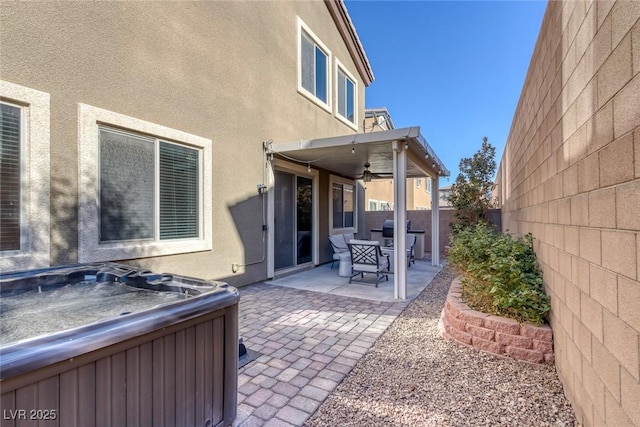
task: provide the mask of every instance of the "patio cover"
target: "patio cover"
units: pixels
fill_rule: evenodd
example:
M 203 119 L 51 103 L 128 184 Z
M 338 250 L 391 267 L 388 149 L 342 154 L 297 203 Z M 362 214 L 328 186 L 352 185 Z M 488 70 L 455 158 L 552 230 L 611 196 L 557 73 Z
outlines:
M 432 265 L 439 266 L 439 218 L 438 211 L 439 201 L 438 176 L 449 176 L 449 172 L 421 134 L 418 126 L 376 132 L 362 133 L 333 137 L 284 143 L 268 143 L 267 151 L 297 162 L 326 170 L 337 175 L 353 179 L 361 179 L 366 161 L 370 164 L 369 171 L 375 176 L 394 179 L 394 249 L 394 263 L 395 267 L 394 282 L 394 298 L 406 299 L 406 279 L 407 269 L 405 257 L 406 249 L 406 227 L 397 225 L 406 223 L 406 179 L 428 176 L 433 178 L 432 193 L 432 215 Z

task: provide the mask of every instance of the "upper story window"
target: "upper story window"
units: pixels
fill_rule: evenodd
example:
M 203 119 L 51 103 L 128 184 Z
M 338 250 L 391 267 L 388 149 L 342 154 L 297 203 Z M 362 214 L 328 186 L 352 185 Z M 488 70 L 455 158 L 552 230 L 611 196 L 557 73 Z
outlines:
M 203 197 L 211 194 L 211 140 L 97 108 L 80 104 L 81 130 L 79 141 L 81 154 L 80 235 L 80 262 L 103 261 L 184 253 L 211 249 L 211 197 Z
M 416 188 L 420 188 L 421 186 L 422 179 L 420 178 L 416 178 L 415 183 L 416 181 Z
M 17 270 L 48 266 L 50 245 L 49 186 L 49 131 L 50 99 L 49 94 L 0 80 L 0 271 Z
M 427 192 L 431 192 L 432 190 L 432 183 L 431 178 L 425 178 L 426 182 L 425 191 Z
M 357 124 L 356 112 L 356 95 L 357 91 L 356 80 L 352 75 L 347 72 L 340 62 L 336 60 L 337 64 L 337 117 L 348 123 L 352 128 Z
M 331 202 L 331 221 L 333 230 L 349 228 L 356 228 L 355 217 L 356 219 L 356 210 L 355 187 L 354 183 L 338 177 L 331 176 L 332 199 Z
M 329 95 L 331 86 L 329 73 L 331 52 L 329 50 L 310 29 L 303 21 L 298 18 L 298 35 L 299 45 L 298 68 L 298 90 L 314 102 L 328 111 L 330 111 L 330 106 Z

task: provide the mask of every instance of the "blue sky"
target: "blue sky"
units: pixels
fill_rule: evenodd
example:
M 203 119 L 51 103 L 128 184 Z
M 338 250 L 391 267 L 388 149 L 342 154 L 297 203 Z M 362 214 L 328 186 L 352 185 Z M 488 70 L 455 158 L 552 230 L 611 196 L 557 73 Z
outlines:
M 461 158 L 473 155 L 480 147 L 484 135 L 496 148 L 496 163 L 500 161 L 546 7 L 546 1 L 359 1 L 347 0 L 346 5 L 373 69 L 375 80 L 366 90 L 366 108 L 387 107 L 397 128 L 418 125 L 423 135 L 451 172 L 451 180 L 441 179 L 441 185 L 452 184 L 459 172 L 458 165 Z

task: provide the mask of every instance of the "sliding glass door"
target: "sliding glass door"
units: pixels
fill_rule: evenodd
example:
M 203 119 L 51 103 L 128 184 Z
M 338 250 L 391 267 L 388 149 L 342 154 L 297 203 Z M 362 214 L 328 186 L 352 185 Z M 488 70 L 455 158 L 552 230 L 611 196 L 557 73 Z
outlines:
M 313 228 L 312 179 L 283 171 L 275 170 L 275 209 L 274 214 L 275 220 L 274 229 L 275 269 L 278 270 L 295 267 L 299 265 L 312 262 Z

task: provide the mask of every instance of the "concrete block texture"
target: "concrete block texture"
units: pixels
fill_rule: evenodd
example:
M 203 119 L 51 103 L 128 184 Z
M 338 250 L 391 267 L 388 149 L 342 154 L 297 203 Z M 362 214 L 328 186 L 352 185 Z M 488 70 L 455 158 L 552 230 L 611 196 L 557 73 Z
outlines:
M 607 103 L 615 94 L 621 90 L 624 86 L 632 77 L 631 37 L 630 33 L 621 44 L 616 47 L 597 73 L 597 89 L 598 105 L 601 106 Z
M 578 163 L 578 191 L 581 193 L 591 191 L 599 187 L 599 156 L 597 153 L 593 153 Z
M 581 227 L 579 231 L 580 247 L 580 257 L 592 263 L 600 265 L 602 255 L 601 247 L 601 234 L 600 230 L 591 228 Z
M 604 187 L 629 181 L 634 178 L 634 150 L 633 143 L 634 139 L 632 133 L 629 133 L 624 136 L 614 141 L 601 150 L 599 162 L 600 170 L 600 186 Z M 638 97 L 638 113 L 640 118 L 640 97 Z M 640 77 L 638 80 L 638 93 L 640 93 Z
M 621 366 L 625 368 L 636 381 L 640 380 L 640 369 L 638 349 L 638 341 L 640 337 L 640 332 L 631 327 L 607 310 L 603 310 L 604 345 L 616 359 Z
M 640 282 L 622 276 L 618 276 L 618 314 L 620 319 L 636 330 L 640 332 L 640 311 L 638 307 L 638 303 L 640 300 Z
M 629 32 L 640 17 L 640 2 L 633 0 L 622 0 L 616 2 L 611 11 L 612 21 L 612 45 L 614 49 Z
M 614 136 L 617 138 L 639 127 L 640 125 L 640 98 L 637 93 L 640 93 L 640 74 L 636 74 L 634 78 L 618 93 L 614 99 Z
M 616 228 L 616 192 L 609 189 L 603 189 L 589 193 L 589 227 L 610 228 Z
M 590 266 L 590 293 L 591 297 L 612 313 L 617 314 L 618 312 L 618 299 L 617 274 L 592 264 Z
M 601 342 L 592 339 L 592 347 L 591 351 L 592 355 L 592 361 L 591 365 L 599 374 L 600 378 L 602 378 L 606 388 L 612 395 L 617 402 L 620 402 L 620 368 L 619 363 L 615 357 Z
M 625 369 L 621 369 L 621 405 L 624 412 L 631 420 L 635 426 L 640 425 L 640 406 L 638 403 L 638 396 L 640 396 L 640 384 L 635 377 L 634 379 Z
M 613 122 L 613 102 L 609 102 L 601 108 L 598 111 L 587 124 L 588 154 L 594 153 L 613 140 L 614 131 Z
M 605 410 L 605 388 L 601 379 L 593 368 L 589 364 L 583 363 L 582 366 L 582 383 L 594 406 L 594 410 L 598 412 L 601 417 L 604 418 Z
M 640 178 L 640 128 L 635 130 L 634 135 L 634 150 L 635 170 L 635 178 Z
M 637 271 L 637 258 L 636 237 L 635 233 L 623 231 L 612 231 L 602 230 L 602 266 L 621 275 L 631 278 L 635 278 Z
M 609 420 L 609 425 L 617 426 L 622 427 L 633 427 L 638 425 L 633 423 L 624 411 L 620 404 L 614 399 L 607 390 L 605 393 L 605 408 L 607 415 L 607 420 Z
M 502 208 L 503 229 L 533 232 L 547 290 L 552 298 L 550 318 L 553 327 L 556 367 L 579 418 L 587 426 L 640 425 L 640 267 L 640 0 L 611 0 L 583 1 L 561 0 L 548 6 L 537 48 L 548 52 L 533 57 L 505 151 L 513 156 L 501 171 L 502 182 L 512 183 Z M 507 351 L 512 351 L 514 340 L 506 333 L 495 334 Z M 532 348 L 518 348 L 520 353 L 547 348 L 533 339 Z
M 616 225 L 618 229 L 633 230 L 640 230 L 640 180 L 635 180 L 616 187 L 616 206 L 615 210 L 616 214 Z M 638 158 L 636 162 L 640 161 Z
M 632 47 L 633 69 L 634 76 L 640 72 L 640 20 L 638 20 L 634 26 L 631 32 L 632 42 Z

